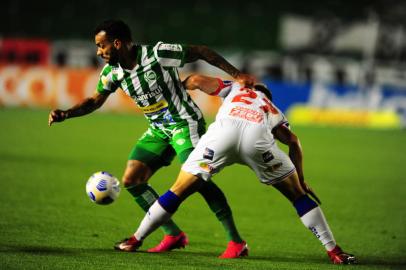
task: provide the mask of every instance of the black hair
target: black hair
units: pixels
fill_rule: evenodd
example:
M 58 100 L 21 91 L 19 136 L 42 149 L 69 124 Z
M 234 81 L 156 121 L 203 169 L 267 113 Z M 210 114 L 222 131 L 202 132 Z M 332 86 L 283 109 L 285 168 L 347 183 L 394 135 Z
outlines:
M 272 94 L 271 90 L 270 90 L 263 84 L 255 84 L 254 87 L 257 91 L 259 91 L 263 93 L 267 96 L 270 101 L 272 101 Z
M 95 29 L 94 31 L 94 35 L 97 35 L 99 32 L 104 31 L 106 32 L 107 38 L 111 41 L 115 40 L 113 39 L 118 39 L 124 42 L 132 42 L 131 31 L 127 24 L 120 20 L 106 20 L 98 25 Z

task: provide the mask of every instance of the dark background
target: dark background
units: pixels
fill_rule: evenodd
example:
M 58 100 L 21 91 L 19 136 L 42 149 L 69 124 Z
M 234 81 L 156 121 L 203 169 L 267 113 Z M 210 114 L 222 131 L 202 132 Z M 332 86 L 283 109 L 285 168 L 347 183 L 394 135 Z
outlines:
M 38 37 L 52 40 L 59 39 L 93 39 L 93 29 L 101 21 L 110 18 L 120 18 L 127 22 L 131 27 L 135 41 L 141 43 L 151 43 L 159 40 L 225 47 L 245 49 L 269 49 L 276 50 L 280 49 L 278 42 L 278 30 L 280 17 L 284 14 L 293 14 L 313 17 L 333 19 L 337 17 L 344 21 L 363 20 L 372 12 L 379 16 L 380 20 L 388 23 L 394 22 L 398 23 L 406 20 L 406 6 L 405 1 L 391 0 L 368 1 L 364 0 L 356 1 L 300 1 L 294 0 L 272 1 L 216 1 L 210 0 L 188 1 L 159 1 L 131 0 L 109 1 L 92 0 L 80 1 L 59 1 L 43 0 L 37 1 L 7 0 L 2 3 L 0 22 L 0 37 Z

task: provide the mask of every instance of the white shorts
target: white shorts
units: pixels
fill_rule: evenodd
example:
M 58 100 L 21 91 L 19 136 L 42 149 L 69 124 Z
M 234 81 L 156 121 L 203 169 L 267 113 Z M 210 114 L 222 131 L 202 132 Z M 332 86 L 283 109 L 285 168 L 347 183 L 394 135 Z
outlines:
M 287 154 L 280 150 L 276 144 L 270 131 L 262 125 L 241 120 L 225 119 L 214 122 L 209 128 L 207 132 L 201 139 L 182 167 L 183 170 L 199 177 L 207 181 L 215 174 L 222 170 L 225 167 L 234 163 L 238 163 L 247 165 L 254 171 L 261 182 L 267 184 L 274 184 L 284 179 L 291 174 L 295 172 L 295 168 Z

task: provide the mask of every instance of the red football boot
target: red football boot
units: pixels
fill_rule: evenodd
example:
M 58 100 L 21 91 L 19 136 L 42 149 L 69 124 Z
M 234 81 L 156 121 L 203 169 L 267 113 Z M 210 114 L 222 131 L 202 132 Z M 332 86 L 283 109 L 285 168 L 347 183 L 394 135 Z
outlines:
M 184 248 L 189 242 L 188 238 L 184 232 L 181 232 L 179 235 L 175 236 L 169 235 L 165 235 L 162 241 L 155 247 L 148 249 L 148 252 L 157 253 L 165 252 L 170 251 L 173 249 L 177 249 Z
M 328 255 L 333 264 L 356 264 L 356 259 L 354 255 L 346 253 L 337 245 L 336 246 L 333 250 L 327 252 Z
M 245 241 L 239 243 L 232 241 L 230 241 L 227 246 L 226 250 L 218 257 L 220 258 L 225 259 L 240 258 L 238 257 L 248 256 L 248 246 Z

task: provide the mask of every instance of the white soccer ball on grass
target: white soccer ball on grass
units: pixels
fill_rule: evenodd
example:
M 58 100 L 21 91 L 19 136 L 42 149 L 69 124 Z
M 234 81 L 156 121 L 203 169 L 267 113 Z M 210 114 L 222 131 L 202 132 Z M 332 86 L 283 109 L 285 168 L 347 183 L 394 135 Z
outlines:
M 111 203 L 116 200 L 120 193 L 120 184 L 117 178 L 107 172 L 101 171 L 93 174 L 88 180 L 86 184 L 86 192 L 88 196 L 91 200 L 97 204 L 106 205 Z

